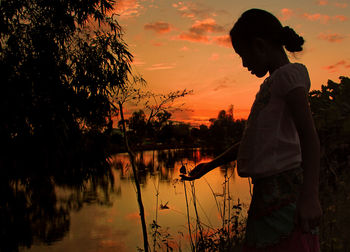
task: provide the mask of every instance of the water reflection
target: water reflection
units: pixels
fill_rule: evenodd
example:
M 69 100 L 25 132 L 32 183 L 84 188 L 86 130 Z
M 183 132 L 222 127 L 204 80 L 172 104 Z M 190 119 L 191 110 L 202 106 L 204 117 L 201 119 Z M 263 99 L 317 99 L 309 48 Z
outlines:
M 72 250 L 63 249 L 67 246 L 72 246 L 72 240 L 66 241 L 66 246 L 64 241 L 73 228 L 74 237 L 84 235 L 84 240 L 89 240 L 89 244 L 98 241 L 90 235 L 101 237 L 107 237 L 111 236 L 109 244 L 111 251 L 119 246 L 123 246 L 134 249 L 140 245 L 138 236 L 141 231 L 138 227 L 139 223 L 136 196 L 132 186 L 133 176 L 127 153 L 122 153 L 113 156 L 104 161 L 92 162 L 87 165 L 78 164 L 47 169 L 43 173 L 43 169 L 26 167 L 26 171 L 13 171 L 7 170 L 0 179 L 1 197 L 0 205 L 1 221 L 1 236 L 0 251 L 28 251 L 45 251 L 49 249 L 53 251 L 80 251 L 83 247 L 78 241 Z M 185 216 L 183 188 L 181 184 L 174 182 L 179 174 L 178 170 L 182 163 L 191 168 L 196 164 L 214 157 L 212 153 L 195 149 L 177 149 L 175 150 L 147 151 L 137 153 L 137 164 L 140 171 L 138 175 L 143 189 L 148 224 L 152 223 L 155 206 L 155 187 L 157 183 L 160 191 L 159 203 L 168 204 L 169 208 L 168 213 L 161 211 L 159 219 L 162 225 L 171 227 L 171 231 L 177 232 L 179 224 L 184 225 L 185 221 Z M 221 192 L 222 182 L 217 179 L 228 171 L 223 167 L 222 170 L 218 170 L 213 177 L 206 178 L 216 192 Z M 205 209 L 217 219 L 217 213 L 212 209 L 207 196 L 204 196 L 202 203 Z M 198 181 L 198 199 L 201 193 L 208 195 L 208 187 L 202 180 L 202 186 Z M 107 246 L 106 240 L 99 237 L 97 247 Z M 118 237 L 127 237 L 128 242 L 124 246 Z M 73 221 L 72 216 L 86 220 L 91 220 L 95 223 L 88 223 L 82 219 Z M 78 212 L 84 212 L 83 217 L 76 217 Z M 103 221 L 95 219 L 98 212 Z M 99 230 L 110 230 L 105 233 L 99 234 Z M 61 241 L 59 248 L 55 248 L 57 241 Z M 130 222 L 130 218 L 135 215 L 136 219 Z M 93 230 L 93 234 L 87 233 L 89 229 Z M 84 223 L 79 228 L 76 223 Z M 90 209 L 86 213 L 83 209 Z M 214 188 L 217 181 L 217 189 Z M 50 247 L 42 246 L 53 245 Z
M 136 163 L 139 170 L 139 180 L 142 185 L 147 184 L 148 180 L 146 179 L 152 176 L 159 176 L 160 180 L 166 182 L 170 183 L 174 177 L 178 176 L 176 169 L 175 171 L 176 164 L 183 161 L 186 166 L 190 169 L 196 164 L 200 163 L 202 160 L 210 158 L 213 156 L 213 153 L 197 148 L 195 149 L 182 149 L 156 150 L 142 152 L 138 152 L 136 156 Z M 109 160 L 112 168 L 116 169 L 121 171 L 120 178 L 123 179 L 134 179 L 129 175 L 132 171 L 130 166 L 128 154 L 125 153 L 113 156 Z
M 110 194 L 113 190 L 113 186 L 114 182 L 111 170 L 107 162 L 99 162 L 99 165 L 88 166 L 83 164 L 72 166 L 59 167 L 55 166 L 48 166 L 44 167 L 39 165 L 33 166 L 29 161 L 27 166 L 22 166 L 11 165 L 1 167 L 2 175 L 0 179 L 1 196 L 0 201 L 1 235 L 0 251 L 18 251 L 20 247 L 25 247 L 29 248 L 34 244 L 44 243 L 45 244 L 51 244 L 61 239 L 68 233 L 70 224 L 70 211 L 77 211 L 82 208 L 84 204 L 99 203 L 97 204 L 107 205 L 111 204 L 110 198 Z

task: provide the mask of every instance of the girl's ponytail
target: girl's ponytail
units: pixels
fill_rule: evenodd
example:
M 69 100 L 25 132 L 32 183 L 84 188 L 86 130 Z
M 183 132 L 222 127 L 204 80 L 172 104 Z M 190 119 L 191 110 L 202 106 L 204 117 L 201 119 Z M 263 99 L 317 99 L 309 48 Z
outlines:
M 291 52 L 298 52 L 303 50 L 302 45 L 304 44 L 304 40 L 303 37 L 299 36 L 293 29 L 288 26 L 284 26 L 282 30 L 281 39 L 282 45 L 284 45 L 287 50 Z

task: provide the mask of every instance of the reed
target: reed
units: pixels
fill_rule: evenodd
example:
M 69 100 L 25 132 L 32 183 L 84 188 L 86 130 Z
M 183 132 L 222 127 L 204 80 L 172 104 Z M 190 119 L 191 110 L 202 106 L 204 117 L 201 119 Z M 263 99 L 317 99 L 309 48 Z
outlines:
M 195 193 L 195 183 L 183 181 L 185 194 L 188 230 L 191 244 L 191 251 L 239 251 L 244 237 L 246 220 L 242 215 L 242 205 L 239 198 L 234 202 L 230 193 L 230 179 L 232 175 L 228 176 L 226 170 L 223 186 L 223 194 L 218 195 L 213 190 L 209 183 L 205 180 L 215 200 L 218 212 L 219 212 L 222 219 L 222 223 L 221 227 L 215 228 L 210 228 L 201 221 L 198 209 L 199 202 Z M 191 190 L 192 206 L 188 204 L 188 199 L 186 183 L 189 183 Z M 195 225 L 191 225 L 190 208 L 191 206 L 193 209 L 195 215 L 194 219 Z M 193 233 L 190 226 L 196 226 L 195 232 Z M 217 199 L 219 197 L 223 198 L 221 202 Z

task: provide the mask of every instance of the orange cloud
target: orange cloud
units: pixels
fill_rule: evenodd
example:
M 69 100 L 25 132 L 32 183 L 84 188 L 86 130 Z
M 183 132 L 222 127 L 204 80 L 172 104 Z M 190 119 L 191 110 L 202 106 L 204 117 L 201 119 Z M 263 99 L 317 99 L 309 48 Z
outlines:
M 322 23 L 328 23 L 331 18 L 329 15 L 323 15 L 319 13 L 312 14 L 306 13 L 305 14 L 304 12 L 303 17 L 311 21 L 320 21 Z
M 202 18 L 200 19 L 207 18 L 217 15 L 216 14 L 213 9 L 210 8 L 202 4 L 195 3 L 191 2 L 184 2 L 180 1 L 172 4 L 173 7 L 177 9 L 181 16 L 186 17 L 191 19 Z
M 231 40 L 229 35 L 222 35 L 224 36 L 219 36 L 213 37 L 213 42 L 218 45 L 229 48 L 232 48 L 232 45 Z
M 127 18 L 139 16 L 139 11 L 141 7 L 137 1 L 138 0 L 119 0 L 115 5 L 115 12 L 122 18 Z
M 224 32 L 225 30 L 222 26 L 218 25 L 214 19 L 210 18 L 207 19 L 201 20 L 194 21 L 196 22 L 191 26 L 191 27 L 188 32 L 182 32 L 181 34 L 174 38 L 175 39 L 180 40 L 184 40 L 192 42 L 202 43 L 206 44 L 215 43 L 222 46 L 229 47 L 230 47 L 230 43 L 228 43 L 229 39 L 228 35 L 222 36 L 217 36 L 211 37 L 207 36 L 207 33 L 217 33 Z
M 339 68 L 340 67 L 342 66 L 348 69 L 350 68 L 350 63 L 344 60 L 342 60 L 332 65 L 325 66 L 324 69 L 329 70 L 331 72 L 336 72 Z
M 193 42 L 203 43 L 208 44 L 209 42 L 209 37 L 207 36 L 189 32 L 184 32 L 179 35 L 180 36 L 175 37 L 175 39 L 188 41 Z
M 199 21 L 195 21 L 195 22 L 190 29 L 190 33 L 191 32 L 198 34 L 204 34 L 210 32 L 223 32 L 224 30 L 224 28 L 216 23 L 216 22 L 213 18 L 209 18 Z
M 163 43 L 159 42 L 153 42 L 152 45 L 158 47 L 160 47 L 164 45 Z
M 346 16 L 342 15 L 337 15 L 332 17 L 328 15 L 317 13 L 313 14 L 307 13 L 305 13 L 301 16 L 311 21 L 319 21 L 324 24 L 328 23 L 330 20 L 335 21 L 340 21 L 342 22 L 347 20 L 348 19 Z
M 346 16 L 342 15 L 336 15 L 338 16 L 334 16 L 333 19 L 335 20 L 342 21 L 346 21 L 348 18 Z
M 160 21 L 157 21 L 159 22 L 145 24 L 144 27 L 145 30 L 152 30 L 157 33 L 160 34 L 162 34 L 170 32 L 172 30 L 172 26 L 168 23 Z
M 291 18 L 291 16 L 295 15 L 294 14 L 294 11 L 290 9 L 286 8 L 284 8 L 281 10 L 281 14 L 280 19 L 283 20 L 287 20 Z
M 341 8 L 345 8 L 349 5 L 346 3 L 335 3 L 335 6 Z
M 336 33 L 330 34 L 328 34 L 322 33 L 318 35 L 318 38 L 324 40 L 331 42 L 339 42 L 343 41 L 346 37 Z
M 328 4 L 328 0 L 318 0 L 317 4 L 323 6 Z
M 151 71 L 158 70 L 166 70 L 175 68 L 176 64 L 175 63 L 169 64 L 164 63 L 160 63 L 158 64 L 154 64 L 150 67 L 149 67 L 145 69 Z

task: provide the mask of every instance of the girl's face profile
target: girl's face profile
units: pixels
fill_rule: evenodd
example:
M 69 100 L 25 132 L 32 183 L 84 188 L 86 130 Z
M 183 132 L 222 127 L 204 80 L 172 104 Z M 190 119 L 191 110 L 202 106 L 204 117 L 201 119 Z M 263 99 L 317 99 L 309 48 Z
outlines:
M 247 68 L 250 72 L 251 74 L 256 76 L 259 78 L 264 77 L 268 71 L 267 65 L 266 63 L 266 59 L 264 56 L 262 51 L 254 45 L 240 45 L 239 47 L 235 48 L 236 53 L 241 57 L 243 67 Z

